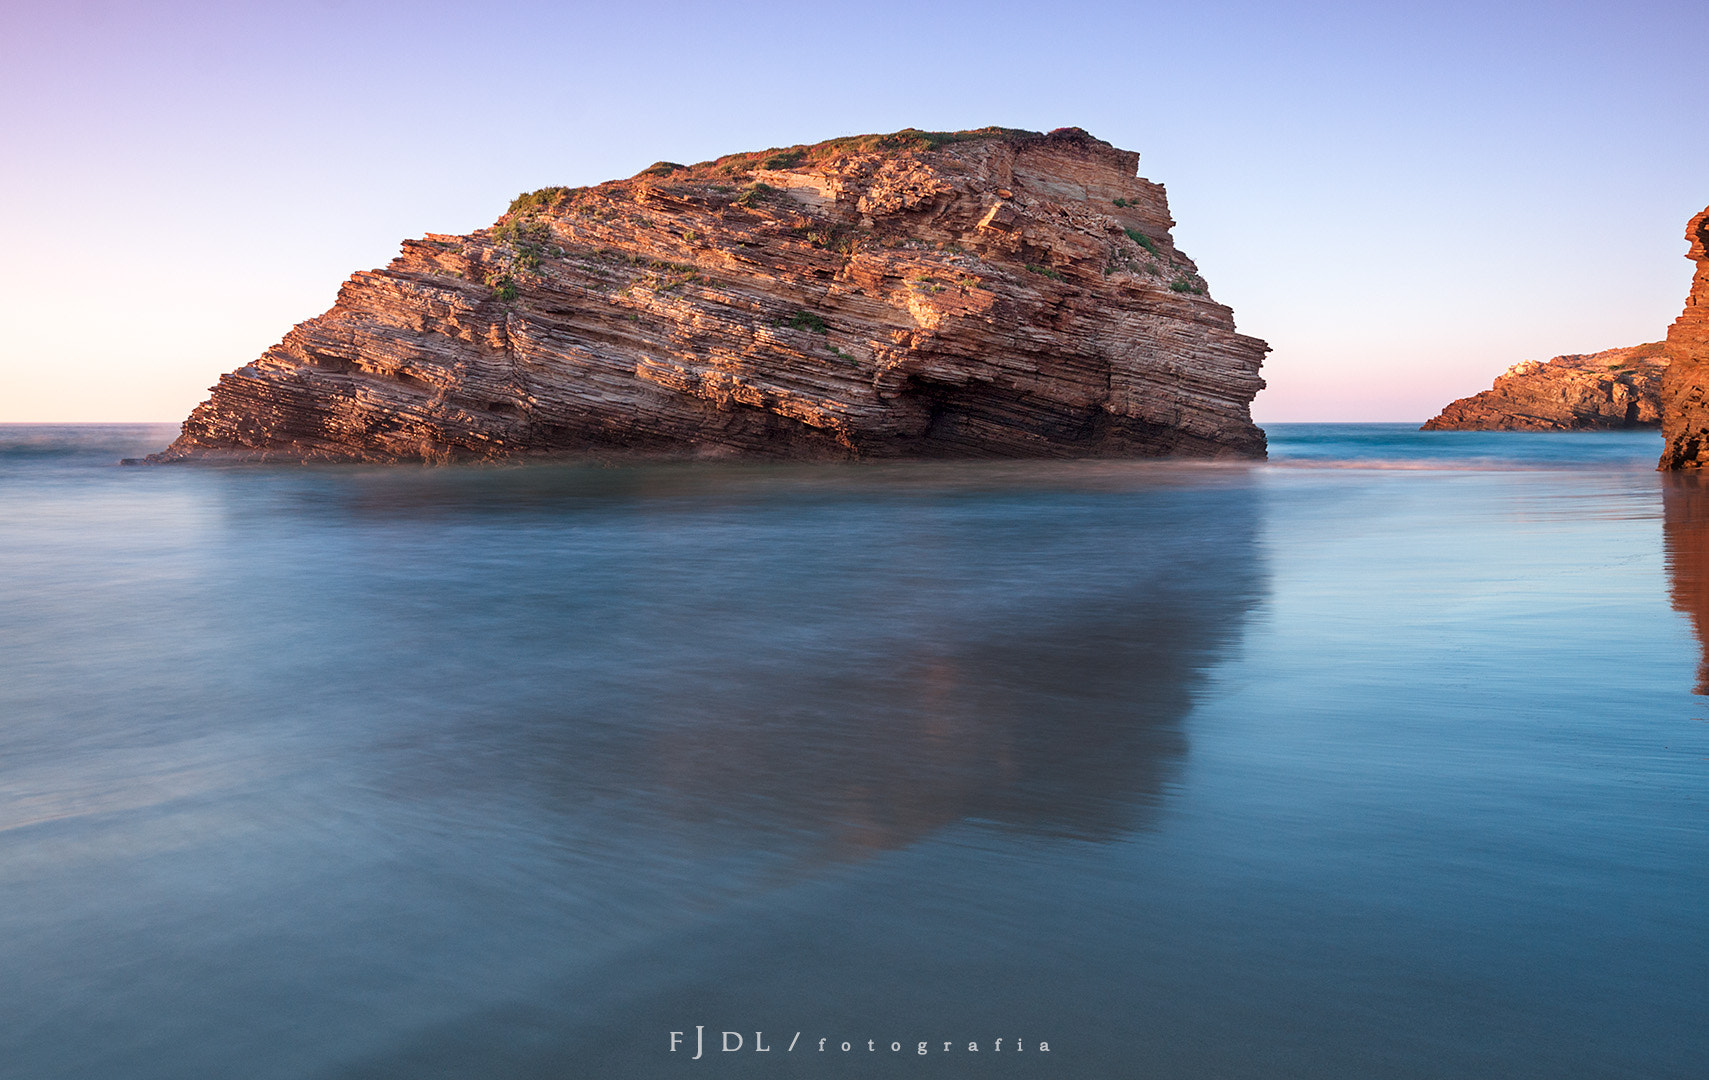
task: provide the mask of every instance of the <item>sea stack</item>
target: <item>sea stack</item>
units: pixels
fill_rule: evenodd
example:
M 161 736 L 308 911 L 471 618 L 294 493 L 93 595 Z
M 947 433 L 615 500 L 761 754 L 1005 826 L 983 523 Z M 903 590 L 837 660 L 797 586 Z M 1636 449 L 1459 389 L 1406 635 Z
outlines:
M 491 229 L 407 241 L 387 268 L 351 275 L 329 312 L 294 327 L 276 347 L 221 380 L 168 449 L 150 460 L 439 461 L 564 455 L 804 458 L 1154 456 L 1263 457 L 1266 439 L 1249 417 L 1266 343 L 1236 332 L 1230 309 L 1213 301 L 1194 263 L 1174 246 L 1165 188 L 1137 176 L 1138 157 L 1071 127 L 1046 134 L 991 128 L 950 134 L 907 130 L 726 157 L 689 167 L 663 161 L 632 178 L 580 189 L 546 188 L 519 197 Z
M 1668 329 L 1667 343 L 1670 365 L 1663 381 L 1663 432 L 1666 443 L 1658 468 L 1665 469 L 1699 469 L 1709 465 L 1709 207 L 1692 218 L 1685 233 L 1691 245 L 1687 256 L 1696 262 L 1695 275 L 1682 313 Z

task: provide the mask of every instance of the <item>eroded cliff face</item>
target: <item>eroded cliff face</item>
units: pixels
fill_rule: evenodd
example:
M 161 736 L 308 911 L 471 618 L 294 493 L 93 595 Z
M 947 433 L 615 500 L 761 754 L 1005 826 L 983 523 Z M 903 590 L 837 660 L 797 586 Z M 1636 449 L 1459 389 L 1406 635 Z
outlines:
M 1682 313 L 1670 327 L 1666 342 L 1670 365 L 1663 382 L 1662 405 L 1665 446 L 1658 468 L 1667 469 L 1700 469 L 1709 464 L 1709 207 L 1690 220 L 1685 235 L 1691 246 L 1687 256 L 1697 262 L 1693 282 Z
M 1495 379 L 1492 389 L 1450 403 L 1441 413 L 1424 424 L 1422 430 L 1496 430 L 1541 431 L 1612 429 L 1659 425 L 1662 375 L 1669 364 L 1662 341 L 1590 354 L 1567 354 L 1544 362 L 1526 361 L 1513 365 Z
M 1136 176 L 1138 157 L 1070 128 L 1045 135 L 991 129 L 952 134 L 909 131 L 729 157 L 691 167 L 660 163 L 634 178 L 583 189 L 546 189 L 519 198 L 494 227 L 466 236 L 432 235 L 408 242 L 388 268 L 352 275 L 329 312 L 299 325 L 253 363 L 223 377 L 159 461 L 216 457 L 256 460 L 440 460 L 582 453 L 845 458 L 913 456 L 1264 455 L 1264 436 L 1249 418 L 1266 344 L 1236 332 L 1230 310 L 1212 300 L 1192 261 L 1174 247 L 1164 188 Z

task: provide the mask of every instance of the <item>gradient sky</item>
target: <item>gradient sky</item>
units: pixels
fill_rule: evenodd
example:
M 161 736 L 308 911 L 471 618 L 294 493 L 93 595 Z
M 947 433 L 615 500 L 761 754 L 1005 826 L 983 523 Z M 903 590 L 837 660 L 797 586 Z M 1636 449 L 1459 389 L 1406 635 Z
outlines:
M 1679 311 L 1690 279 L 1682 228 L 1709 200 L 1708 79 L 1709 3 L 1121 3 L 981 4 L 373 3 L 356 0 L 4 3 L 0 25 L 0 421 L 180 420 L 219 375 L 251 360 L 298 322 L 326 310 L 349 272 L 386 264 L 403 238 L 487 226 L 520 190 L 628 176 L 655 160 L 697 161 L 728 153 L 898 128 L 1077 127 L 1142 154 L 1140 174 L 1168 186 L 1178 238 L 1245 331 L 1273 345 L 1254 416 L 1264 420 L 1421 420 L 1518 360 L 1658 340 Z

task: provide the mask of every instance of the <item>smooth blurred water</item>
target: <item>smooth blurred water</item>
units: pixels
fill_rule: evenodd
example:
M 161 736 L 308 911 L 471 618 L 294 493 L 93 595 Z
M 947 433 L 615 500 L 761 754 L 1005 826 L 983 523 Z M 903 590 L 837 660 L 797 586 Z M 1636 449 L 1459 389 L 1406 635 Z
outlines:
M 1709 500 L 1693 480 L 1656 475 L 1659 435 L 1465 435 L 1376 424 L 1273 426 L 1270 465 L 1134 462 L 461 468 L 118 468 L 111 463 L 164 446 L 170 428 L 0 428 L 0 1075 L 8 1077 L 662 1077 L 666 1076 L 1697 1077 L 1709 1050 L 1701 1006 L 1709 997 L 1709 735 L 1694 628 L 1709 623 Z M 743 1052 L 718 1050 L 722 1031 L 743 1031 Z

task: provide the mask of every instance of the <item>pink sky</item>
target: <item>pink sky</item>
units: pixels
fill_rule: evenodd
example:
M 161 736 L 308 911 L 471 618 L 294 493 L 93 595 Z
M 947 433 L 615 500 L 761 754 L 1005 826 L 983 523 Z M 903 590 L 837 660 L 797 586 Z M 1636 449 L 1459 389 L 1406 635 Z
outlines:
M 1709 199 L 1709 151 L 1700 135 L 1705 89 L 1693 43 L 1709 39 L 1709 8 L 1699 3 L 1383 5 L 1282 3 L 979 5 L 514 5 L 88 3 L 7 7 L 0 15 L 0 220 L 9 258 L 0 261 L 0 421 L 180 420 L 212 383 L 327 307 L 349 272 L 385 264 L 402 238 L 486 226 L 519 190 L 628 176 L 658 158 L 685 161 L 872 130 L 1079 126 L 1142 155 L 1141 174 L 1168 185 L 1181 245 L 1243 329 L 1273 345 L 1255 415 L 1263 420 L 1420 420 L 1518 360 L 1658 340 L 1680 308 L 1689 279 L 1682 227 Z

